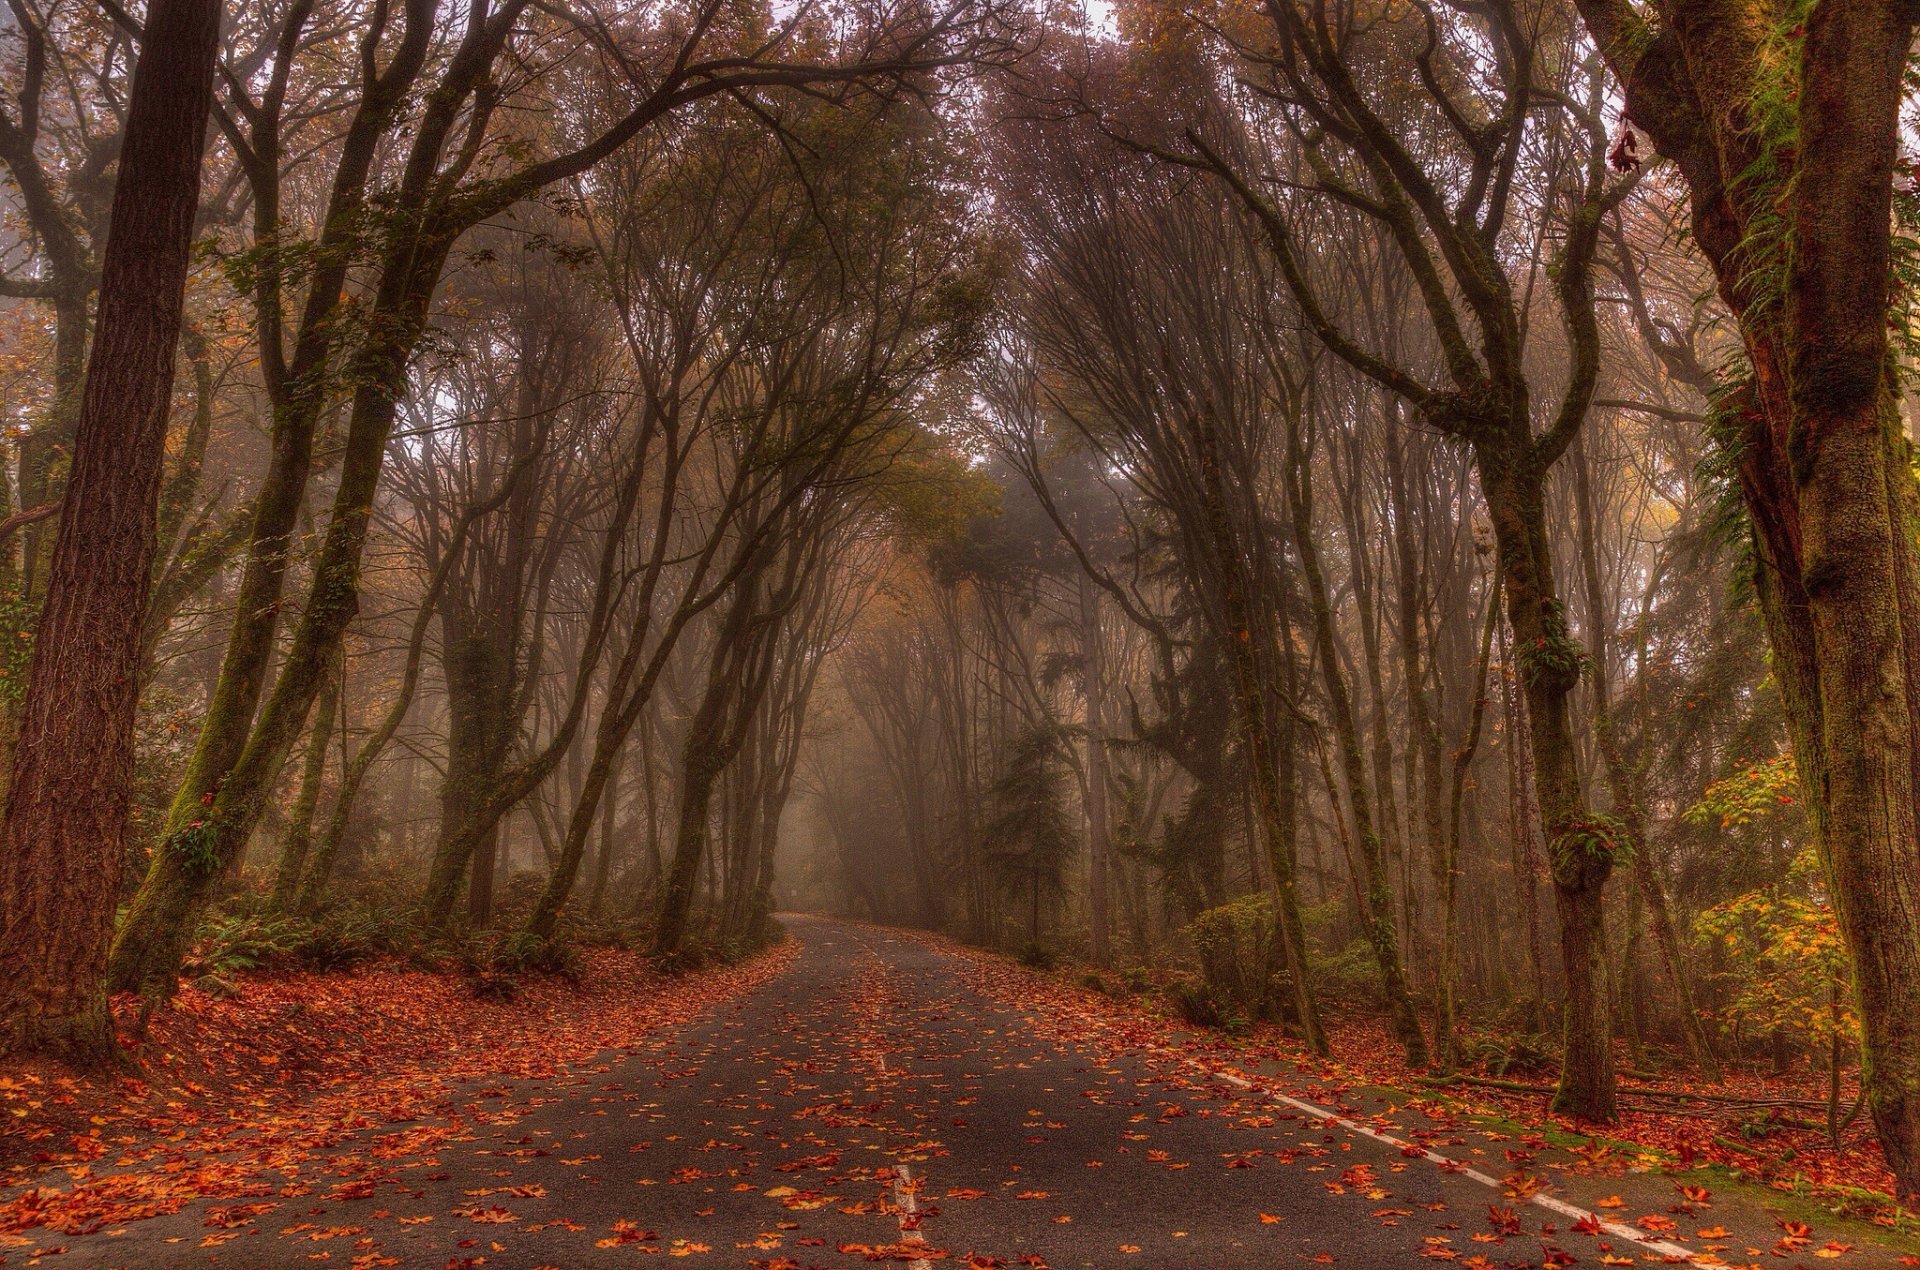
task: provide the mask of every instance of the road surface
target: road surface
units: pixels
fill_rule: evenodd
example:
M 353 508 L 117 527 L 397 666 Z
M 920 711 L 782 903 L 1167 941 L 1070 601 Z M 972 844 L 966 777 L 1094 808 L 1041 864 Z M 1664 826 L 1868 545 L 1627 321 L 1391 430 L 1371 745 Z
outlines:
M 1186 1059 L 1139 1042 L 1099 1044 L 984 983 L 968 959 L 912 935 L 800 917 L 788 923 L 799 948 L 789 969 L 648 1052 L 558 1080 L 471 1090 L 487 1118 L 423 1155 L 402 1148 L 407 1130 L 388 1125 L 326 1158 L 289 1161 L 296 1198 L 194 1203 L 175 1215 L 7 1250 L 8 1263 L 71 1266 L 602 1267 L 680 1256 L 692 1267 L 1020 1266 L 1145 1268 L 1412 1267 L 1448 1260 L 1493 1267 L 1550 1265 L 1558 1247 L 1584 1265 L 1659 1262 L 1657 1252 L 1609 1234 L 1580 1234 L 1566 1216 L 1510 1198 L 1467 1175 L 1199 1071 Z M 1711 1214 L 1676 1218 L 1689 1242 Z M 1807 1265 L 1877 1265 L 1859 1254 Z

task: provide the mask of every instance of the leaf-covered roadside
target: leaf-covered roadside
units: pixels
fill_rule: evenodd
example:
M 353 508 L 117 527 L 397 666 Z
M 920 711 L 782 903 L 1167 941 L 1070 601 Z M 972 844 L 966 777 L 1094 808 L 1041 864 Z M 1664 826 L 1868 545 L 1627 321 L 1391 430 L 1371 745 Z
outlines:
M 1623 1099 L 1620 1121 L 1601 1130 L 1550 1111 L 1551 1070 L 1510 1081 L 1533 1089 L 1505 1088 L 1468 1081 L 1443 1082 L 1406 1066 L 1383 1018 L 1345 1013 L 1327 1019 L 1334 1059 L 1319 1059 L 1275 1024 L 1258 1024 L 1228 1032 L 1190 1028 L 1169 996 L 1155 990 L 1127 991 L 1074 966 L 1039 971 L 1001 956 L 942 941 L 942 948 L 968 958 L 981 989 L 1082 1044 L 1166 1052 L 1213 1071 L 1228 1070 L 1251 1077 L 1265 1091 L 1299 1098 L 1502 1177 L 1521 1195 L 1567 1178 L 1615 1179 L 1648 1174 L 1682 1174 L 1681 1181 L 1708 1176 L 1688 1172 L 1715 1166 L 1781 1197 L 1768 1238 L 1788 1240 L 1821 1210 L 1870 1224 L 1911 1245 L 1912 1225 L 1891 1202 L 1892 1177 L 1869 1128 L 1856 1119 L 1836 1150 L 1813 1112 L 1825 1094 L 1816 1076 L 1775 1077 L 1750 1071 L 1730 1071 L 1710 1086 L 1682 1072 L 1629 1074 Z
M 606 1051 L 630 1051 L 779 972 L 793 952 L 783 945 L 740 965 L 671 978 L 658 975 L 639 954 L 616 949 L 587 949 L 578 981 L 554 977 L 523 980 L 510 999 L 476 995 L 469 979 L 392 964 L 351 973 L 247 975 L 227 997 L 187 988 L 128 1050 L 138 1069 L 86 1079 L 45 1064 L 12 1064 L 0 1070 L 5 1199 L 0 1201 L 0 1248 L 28 1246 L 36 1228 L 71 1236 L 174 1212 L 203 1197 L 272 1203 L 309 1194 L 339 1196 L 487 1120 L 512 1093 L 506 1082 L 547 1080 Z M 132 1022 L 133 1002 L 124 1000 L 123 1028 Z

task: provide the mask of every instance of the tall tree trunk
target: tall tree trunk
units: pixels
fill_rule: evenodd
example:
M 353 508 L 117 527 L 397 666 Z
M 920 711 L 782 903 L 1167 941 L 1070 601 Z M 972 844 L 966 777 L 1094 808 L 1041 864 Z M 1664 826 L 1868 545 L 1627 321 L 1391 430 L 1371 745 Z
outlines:
M 1610 1122 L 1618 1116 L 1608 1003 L 1603 892 L 1613 867 L 1615 843 L 1588 812 L 1579 779 L 1571 719 L 1571 696 L 1580 679 L 1581 653 L 1569 631 L 1564 605 L 1555 590 L 1546 526 L 1544 475 L 1531 453 L 1513 454 L 1501 441 L 1481 441 L 1475 456 L 1499 554 L 1540 804 L 1538 813 L 1548 844 L 1548 872 L 1553 885 L 1566 987 L 1561 1080 L 1553 1102 L 1554 1109 L 1587 1120 Z
M 1751 376 L 1722 406 L 1756 546 L 1757 583 L 1803 791 L 1853 969 L 1862 1028 L 1862 1093 L 1904 1202 L 1920 1201 L 1920 954 L 1920 574 L 1911 450 L 1901 431 L 1888 328 L 1911 320 L 1894 306 L 1893 184 L 1902 160 L 1901 117 L 1917 13 L 1899 0 L 1814 5 L 1784 39 L 1771 12 L 1733 20 L 1700 0 L 1675 5 L 1657 26 L 1624 0 L 1577 0 L 1582 16 L 1626 92 L 1628 114 L 1678 166 L 1689 190 L 1695 239 L 1714 266 L 1721 296 L 1739 320 Z M 1760 109 L 1781 114 L 1756 124 Z
M 588 902 L 588 916 L 597 917 L 602 911 L 617 843 L 617 819 L 620 808 L 619 799 L 619 786 L 625 751 L 624 747 L 616 756 L 607 779 L 607 791 L 601 812 L 599 842 Z
M 511 644 L 492 614 L 456 614 L 451 607 L 443 620 L 447 635 L 443 664 L 448 693 L 449 714 L 447 763 L 441 793 L 441 819 L 421 910 L 430 924 L 443 925 L 452 913 L 462 878 L 468 880 L 469 918 L 480 925 L 491 915 L 491 870 L 498 825 L 475 826 L 492 799 L 518 729 L 516 670 L 508 661 Z
M 1103 634 L 1097 593 L 1091 578 L 1083 570 L 1079 572 L 1079 602 L 1082 649 L 1082 677 L 1086 708 L 1086 766 L 1089 857 L 1089 908 L 1093 959 L 1096 965 L 1107 965 L 1111 960 L 1110 929 L 1109 866 L 1111 847 L 1108 813 L 1107 767 L 1103 674 Z
M 1367 938 L 1379 970 L 1396 1037 L 1402 1043 L 1410 1066 L 1425 1067 L 1429 1056 L 1400 951 L 1393 892 L 1371 784 L 1348 685 L 1340 663 L 1329 596 L 1315 536 L 1310 456 L 1297 410 L 1288 409 L 1285 418 L 1289 497 L 1295 550 L 1299 558 L 1313 622 L 1313 634 L 1339 751 L 1360 858 L 1360 881 Z M 1390 779 L 1390 761 L 1375 770 Z M 1337 791 L 1329 788 L 1337 812 Z
M 1666 893 L 1651 855 L 1652 848 L 1644 806 L 1623 749 L 1611 707 L 1612 675 L 1612 614 L 1606 602 L 1598 556 L 1597 529 L 1589 459 L 1584 438 L 1574 445 L 1571 464 L 1592 647 L 1593 727 L 1615 815 L 1625 827 L 1638 894 L 1646 903 L 1663 969 L 1676 1000 L 1689 1053 L 1708 1078 L 1718 1080 L 1720 1069 L 1698 1010 Z
M 1422 587 L 1417 541 L 1420 530 L 1407 480 L 1405 448 L 1397 407 L 1386 421 L 1385 454 L 1393 516 L 1399 644 L 1411 735 L 1406 764 L 1409 802 L 1418 801 L 1417 816 L 1425 858 L 1446 877 L 1458 869 L 1457 839 L 1449 843 L 1443 828 L 1443 744 L 1441 731 L 1428 693 L 1423 670 L 1420 603 Z M 1482 685 L 1476 689 L 1476 706 L 1484 693 L 1485 655 L 1476 669 Z M 1458 913 L 1441 917 L 1442 940 L 1449 938 L 1446 928 Z M 1440 967 L 1436 958 L 1436 975 L 1455 972 L 1455 966 Z
M 8 967 L 4 1027 L 11 1044 L 96 1061 L 116 1049 L 102 979 L 121 873 L 132 770 L 140 637 L 151 579 L 166 431 L 221 14 L 217 0 L 152 0 L 132 84 L 109 235 L 103 259 L 99 309 L 68 479 L 0 834 L 0 961 Z
M 707 853 L 713 795 L 726 763 L 723 748 L 711 729 L 695 726 L 683 748 L 681 794 L 673 851 L 658 914 L 652 950 L 656 957 L 672 957 L 682 952 L 691 915 L 695 884 Z
M 1299 904 L 1297 882 L 1294 729 L 1273 663 L 1286 657 L 1283 633 L 1255 620 L 1255 598 L 1229 508 L 1219 442 L 1211 419 L 1201 417 L 1195 430 L 1201 488 L 1200 510 L 1218 613 L 1219 635 L 1232 673 L 1233 699 L 1252 787 L 1256 838 L 1265 849 L 1273 874 L 1273 897 L 1281 962 L 1288 979 L 1289 1007 L 1307 1045 L 1318 1054 L 1329 1050 L 1308 970 L 1306 931 Z M 1277 605 L 1284 625 L 1284 601 Z
M 191 923 L 213 879 L 251 834 L 350 621 L 358 611 L 360 564 L 385 451 L 397 410 L 396 388 L 424 325 L 432 284 L 447 246 L 442 243 L 401 277 L 388 279 L 375 308 L 393 319 L 354 360 L 352 371 L 357 383 L 338 486 L 302 614 L 270 695 L 249 731 L 242 713 L 229 721 L 248 738 L 231 768 L 201 793 L 203 838 L 192 827 L 185 786 L 170 812 L 166 836 L 127 912 L 109 961 L 109 984 L 118 989 L 171 991 L 191 938 Z M 212 776 L 200 763 L 209 740 L 204 732 L 188 775 Z M 204 859 L 176 848 L 186 841 L 205 841 Z
M 569 817 L 566 834 L 549 879 L 527 921 L 526 929 L 543 940 L 553 939 L 562 909 L 570 896 L 604 796 L 615 779 L 619 754 L 633 717 L 629 714 L 624 727 L 613 711 L 606 712 L 598 732 L 592 758 Z
M 1440 944 L 1435 986 L 1436 1058 L 1441 1071 L 1451 1072 L 1459 1066 L 1456 993 L 1459 970 L 1459 927 L 1458 898 L 1461 863 L 1462 815 L 1468 776 L 1482 733 L 1488 696 L 1487 683 L 1494 633 L 1500 622 L 1500 582 L 1497 569 L 1489 583 L 1466 734 L 1453 756 L 1446 837 L 1436 867 L 1440 906 Z
M 289 817 L 272 891 L 273 904 L 283 908 L 292 901 L 307 864 L 313 842 L 312 827 L 321 794 L 329 744 L 338 711 L 341 667 L 337 664 L 328 675 L 314 706 L 300 784 Z

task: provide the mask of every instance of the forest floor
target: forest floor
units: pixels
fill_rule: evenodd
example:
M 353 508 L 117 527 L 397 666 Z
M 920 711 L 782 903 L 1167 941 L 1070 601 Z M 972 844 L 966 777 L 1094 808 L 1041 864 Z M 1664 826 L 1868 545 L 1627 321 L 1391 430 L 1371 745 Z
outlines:
M 859 1265 L 1236 1270 L 1240 1267 L 1409 1266 L 1450 1260 L 1481 1268 L 1659 1264 L 1884 1270 L 1920 1264 L 1904 1233 L 1842 1218 L 1713 1165 L 1681 1170 L 1675 1144 L 1588 1137 L 1528 1106 L 1393 1084 L 1380 1039 L 1356 1023 L 1339 1040 L 1368 1063 L 1312 1063 L 1267 1034 L 1235 1039 L 1185 1032 L 1146 997 L 1117 998 L 932 936 L 792 917 L 793 939 L 740 966 L 662 979 L 630 953 L 590 951 L 580 984 L 529 978 L 511 999 L 476 998 L 471 979 L 383 965 L 351 973 L 241 976 L 230 998 L 187 991 L 135 1050 L 139 1072 L 86 1080 L 52 1069 L 1 1069 L 0 1265 L 87 1266 L 566 1267 L 625 1264 L 654 1253 L 759 1270 L 848 1270 Z

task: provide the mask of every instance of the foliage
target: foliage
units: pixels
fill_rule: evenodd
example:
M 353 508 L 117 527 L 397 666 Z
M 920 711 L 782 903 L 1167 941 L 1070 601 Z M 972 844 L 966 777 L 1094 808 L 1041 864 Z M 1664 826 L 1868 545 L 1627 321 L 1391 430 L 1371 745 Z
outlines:
M 1554 1071 L 1559 1061 L 1555 1038 L 1533 1031 L 1492 1031 L 1471 1036 L 1463 1046 L 1462 1057 L 1467 1065 L 1496 1078 L 1534 1075 Z
M 1716 954 L 1725 967 L 1716 977 L 1730 988 L 1731 997 L 1721 1014 L 1736 1031 L 1759 1035 L 1783 1034 L 1810 1048 L 1825 1051 L 1836 1042 L 1849 1048 L 1858 1043 L 1859 1024 L 1849 987 L 1851 967 L 1832 906 L 1824 894 L 1821 869 L 1814 849 L 1802 849 L 1781 881 L 1752 890 L 1702 912 L 1694 923 L 1695 939 Z
M 1521 673 L 1529 684 L 1548 683 L 1569 685 L 1578 681 L 1590 666 L 1590 655 L 1570 633 L 1563 603 L 1554 600 L 1547 607 L 1543 622 L 1544 634 L 1534 641 L 1517 649 L 1517 660 Z
M 217 849 L 218 835 L 214 826 L 204 819 L 196 819 L 169 836 L 165 843 L 165 850 L 179 858 L 190 873 L 199 877 L 209 876 L 221 866 Z
M 1622 863 L 1631 858 L 1633 847 L 1631 836 L 1624 822 L 1608 814 L 1590 811 L 1580 817 L 1566 820 L 1561 823 L 1548 848 L 1557 866 L 1572 867 L 1584 861 L 1609 864 Z
M 1065 800 L 1060 729 L 1043 725 L 1025 730 L 1010 748 L 1001 774 L 991 789 L 996 814 L 986 827 L 989 857 L 1007 893 L 1029 899 L 1036 919 L 1040 903 L 1064 893 L 1066 867 L 1078 844 L 1078 832 Z M 1038 941 L 1038 928 L 1029 931 L 1030 940 Z
M 1024 946 L 1020 954 L 1020 963 L 1031 969 L 1043 971 L 1050 971 L 1058 967 L 1059 961 L 1057 954 L 1044 943 L 1034 940 Z
M 1181 980 L 1170 986 L 1170 996 L 1183 1022 L 1192 1027 L 1203 1028 L 1230 1029 L 1235 1018 L 1224 1011 L 1215 993 L 1205 981 Z
M 1740 767 L 1733 774 L 1709 784 L 1699 799 L 1682 813 L 1685 821 L 1697 825 L 1716 825 L 1722 829 L 1759 824 L 1778 816 L 1797 802 L 1797 773 L 1792 755 L 1784 753 L 1773 758 L 1751 762 Z
M 1200 964 L 1203 986 L 1217 1003 L 1219 1011 L 1254 1018 L 1267 1017 L 1280 996 L 1274 981 L 1278 957 L 1278 944 L 1273 906 L 1267 895 L 1253 893 L 1200 913 L 1184 930 Z
M 386 950 L 380 919 L 364 911 L 340 914 L 318 921 L 259 908 L 211 913 L 204 922 L 185 966 L 188 975 L 210 975 L 225 979 L 237 973 L 271 969 L 338 970 L 348 968 Z
M 531 972 L 556 975 L 577 980 L 581 964 L 578 956 L 571 946 L 557 939 L 547 939 L 527 930 L 516 930 L 486 946 L 479 966 L 482 979 L 492 976 L 512 977 Z
M 23 699 L 34 645 L 34 635 L 39 615 L 39 604 L 12 590 L 0 595 L 0 701 L 16 703 Z

